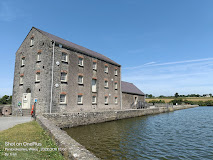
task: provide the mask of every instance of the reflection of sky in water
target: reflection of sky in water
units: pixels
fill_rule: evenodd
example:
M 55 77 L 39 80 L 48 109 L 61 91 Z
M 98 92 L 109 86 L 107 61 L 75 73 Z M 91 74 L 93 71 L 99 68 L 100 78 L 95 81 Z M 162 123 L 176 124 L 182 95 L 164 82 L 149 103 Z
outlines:
M 178 157 L 181 159 L 210 159 L 210 155 L 212 154 L 211 149 L 213 146 L 212 136 L 213 125 L 212 120 L 213 108 L 209 107 L 197 107 L 199 108 L 194 108 L 167 113 L 140 117 L 92 125 L 78 127 L 72 128 L 67 130 L 70 135 L 77 141 L 83 145 L 97 156 L 103 159 L 163 159 L 178 159 Z

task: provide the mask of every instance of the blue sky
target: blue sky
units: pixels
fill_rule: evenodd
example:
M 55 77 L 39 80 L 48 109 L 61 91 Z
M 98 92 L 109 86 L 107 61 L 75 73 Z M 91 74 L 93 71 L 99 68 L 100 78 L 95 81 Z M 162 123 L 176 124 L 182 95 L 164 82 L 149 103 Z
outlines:
M 176 91 L 180 94 L 190 94 L 194 93 L 198 94 L 213 93 L 213 11 L 213 0 L 119 0 L 63 0 L 59 1 L 49 0 L 44 1 L 40 0 L 32 1 L 21 0 L 17 1 L 13 0 L 0 0 L 0 57 L 1 61 L 0 96 L 7 94 L 12 94 L 13 79 L 15 59 L 15 53 L 30 30 L 33 26 L 90 49 L 105 55 L 122 65 L 122 79 L 134 83 L 144 92 L 148 94 L 159 95 L 174 95 Z

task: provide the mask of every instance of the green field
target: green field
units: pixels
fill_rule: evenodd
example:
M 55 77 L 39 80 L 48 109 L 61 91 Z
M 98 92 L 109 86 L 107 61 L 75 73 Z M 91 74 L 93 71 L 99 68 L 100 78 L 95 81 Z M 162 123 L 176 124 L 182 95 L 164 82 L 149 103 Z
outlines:
M 57 148 L 56 144 L 55 144 L 42 128 L 39 125 L 36 121 L 32 121 L 27 123 L 17 125 L 12 128 L 2 131 L 0 131 L 0 159 L 3 160 L 9 159 L 12 160 L 26 160 L 24 159 L 33 160 L 47 160 L 45 159 L 63 160 L 64 158 L 59 151 L 41 151 L 42 149 L 40 148 Z M 11 148 L 28 149 L 28 151 L 5 151 L 6 148 Z M 31 145 L 33 141 L 34 142 L 41 144 L 43 146 L 34 146 L 36 145 L 30 146 L 26 146 L 27 143 Z M 4 142 L 9 142 L 12 144 L 13 143 L 16 145 L 14 146 L 7 146 L 8 145 Z M 18 146 L 20 144 L 23 146 Z M 38 152 L 37 150 L 33 149 L 38 149 Z
M 213 98 L 211 97 L 209 98 L 205 97 L 177 97 L 183 99 L 183 100 L 194 101 L 206 101 L 213 100 Z M 154 100 L 159 100 L 157 101 L 161 100 L 166 101 L 164 102 L 168 103 L 172 100 L 174 100 L 174 98 L 146 98 L 146 102 L 148 102 Z

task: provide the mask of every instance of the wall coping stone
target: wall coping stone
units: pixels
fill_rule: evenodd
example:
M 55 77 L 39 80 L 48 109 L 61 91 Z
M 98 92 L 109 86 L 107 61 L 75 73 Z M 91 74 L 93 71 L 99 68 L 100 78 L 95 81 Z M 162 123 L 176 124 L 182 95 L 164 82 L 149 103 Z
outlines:
M 66 132 L 62 130 L 49 120 L 41 115 L 38 115 L 36 119 L 43 129 L 50 135 L 52 139 L 54 139 L 59 148 L 64 148 L 67 150 L 62 150 L 61 152 L 64 156 L 66 159 L 81 160 L 96 160 L 100 159 L 98 158 L 89 151 L 83 146 L 70 137 Z

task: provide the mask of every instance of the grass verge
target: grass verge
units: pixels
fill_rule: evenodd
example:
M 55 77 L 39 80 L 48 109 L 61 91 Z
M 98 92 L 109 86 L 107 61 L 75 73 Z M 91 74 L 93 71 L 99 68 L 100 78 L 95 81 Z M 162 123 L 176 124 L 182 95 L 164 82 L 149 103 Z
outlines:
M 9 159 L 14 160 L 45 160 L 64 160 L 64 158 L 58 150 L 57 152 L 57 146 L 53 140 L 52 142 L 52 140 L 40 126 L 36 121 L 32 121 L 27 123 L 17 125 L 12 128 L 5 130 L 0 132 L 0 159 L 3 160 Z M 10 149 L 14 149 L 25 150 L 23 151 L 8 151 L 8 147 Z M 9 147 L 7 142 L 9 141 L 10 145 Z M 48 150 L 49 151 L 44 151 L 44 150 Z M 37 143 L 32 143 L 35 142 Z

